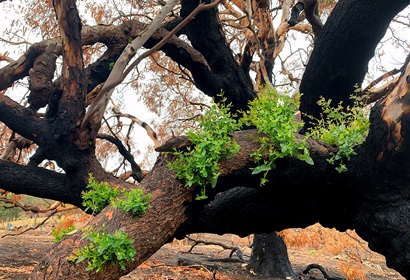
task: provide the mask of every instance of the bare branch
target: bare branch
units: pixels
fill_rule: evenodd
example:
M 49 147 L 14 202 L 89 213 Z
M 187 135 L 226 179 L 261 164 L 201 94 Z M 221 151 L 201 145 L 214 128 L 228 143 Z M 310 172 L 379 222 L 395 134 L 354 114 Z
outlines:
M 130 60 L 135 54 L 138 49 L 146 42 L 159 26 L 161 22 L 158 20 L 164 18 L 168 10 L 172 10 L 173 6 L 175 6 L 177 1 L 172 1 L 168 2 L 157 16 L 155 17 L 153 22 L 144 34 L 136 39 L 128 46 L 123 54 L 114 66 L 112 73 L 115 73 L 111 79 L 109 77 L 98 95 L 89 108 L 81 124 L 81 129 L 84 129 L 93 116 L 94 118 L 93 123 L 100 123 L 106 107 L 113 90 L 118 84 L 122 82 L 125 78 L 142 60 L 158 50 L 173 36 L 189 22 L 193 19 L 195 15 L 203 11 L 214 8 L 219 4 L 220 0 L 218 0 L 210 4 L 201 4 L 187 17 L 181 22 L 166 36 L 154 47 L 140 56 L 126 69 L 125 68 Z
M 90 122 L 92 117 L 95 117 L 94 123 L 98 124 L 101 120 L 113 90 L 124 78 L 123 72 L 129 62 L 135 55 L 137 51 L 151 36 L 158 28 L 169 12 L 171 12 L 173 8 L 178 2 L 177 0 L 169 0 L 167 3 L 156 16 L 146 31 L 140 36 L 131 42 L 117 61 L 114 66 L 109 77 L 101 90 L 95 99 L 91 104 L 81 124 L 81 130 L 84 130 L 86 125 Z
M 14 207 L 18 207 L 25 211 L 30 211 L 34 213 L 46 213 L 50 211 L 55 210 L 60 206 L 62 205 L 62 203 L 58 201 L 55 202 L 46 208 L 44 208 L 34 205 L 26 205 L 19 201 L 16 201 L 13 199 L 8 198 L 4 197 L 0 197 L 0 201 L 4 202 L 5 203 L 10 204 Z
M 144 176 L 139 165 L 135 162 L 134 158 L 131 154 L 125 147 L 119 139 L 115 137 L 105 134 L 99 133 L 98 135 L 97 133 L 97 138 L 104 139 L 112 143 L 117 146 L 118 150 L 125 159 L 131 164 L 131 168 L 133 172 L 131 176 L 140 183 L 144 177 Z
M 230 258 L 232 257 L 233 253 L 235 253 L 236 251 L 238 258 L 242 261 L 244 261 L 243 257 L 243 253 L 241 247 L 238 245 L 232 245 L 230 246 L 225 244 L 221 242 L 214 241 L 210 241 L 199 239 L 192 238 L 192 237 L 188 235 L 185 237 L 189 240 L 195 242 L 187 252 L 191 252 L 195 246 L 199 245 L 197 244 L 212 245 L 216 245 L 221 247 L 226 250 L 231 250 L 229 257 Z
M 0 120 L 8 126 L 12 130 L 16 132 L 26 138 L 38 144 L 43 142 L 46 135 L 43 124 L 44 124 L 44 120 L 37 114 L 30 109 L 28 109 L 13 100 L 9 97 L 5 95 L 0 95 Z
M 295 26 L 298 22 L 299 14 L 304 10 L 306 18 L 311 25 L 315 36 L 316 37 L 318 36 L 323 27 L 323 23 L 321 21 L 319 11 L 319 5 L 317 0 L 301 0 L 292 8 L 291 17 L 288 22 L 291 26 Z
M 155 148 L 160 146 L 160 143 L 157 137 L 157 135 L 155 131 L 145 122 L 141 120 L 130 114 L 122 113 L 116 113 L 115 116 L 118 117 L 125 117 L 131 119 L 132 122 L 137 124 L 146 130 L 147 134 L 152 140 L 154 142 L 154 146 Z
M 393 69 L 386 73 L 385 73 L 376 79 L 371 82 L 362 92 L 365 94 L 370 91 L 373 87 L 382 81 L 392 76 L 401 72 L 401 70 L 399 69 Z
M 18 148 L 22 149 L 23 148 L 27 146 L 31 145 L 32 142 L 29 140 L 23 137 L 16 137 L 10 141 L 6 148 L 0 156 L 0 160 L 9 160 L 13 155 L 15 149 Z
M 77 201 L 81 199 L 81 194 L 76 194 L 70 195 L 70 186 L 65 174 L 62 174 L 42 168 L 30 165 L 24 166 L 8 161 L 0 160 L 0 188 L 17 194 L 25 194 L 52 199 L 76 205 L 82 205 Z M 19 180 L 15 180 L 15 178 L 19 178 Z
M 32 227 L 28 228 L 25 230 L 21 232 L 13 234 L 6 234 L 1 236 L 0 238 L 3 238 L 9 236 L 14 236 L 21 235 L 28 231 L 36 229 L 45 224 L 51 217 L 57 213 L 57 210 L 54 210 L 53 212 L 40 223 L 35 226 L 37 227 Z

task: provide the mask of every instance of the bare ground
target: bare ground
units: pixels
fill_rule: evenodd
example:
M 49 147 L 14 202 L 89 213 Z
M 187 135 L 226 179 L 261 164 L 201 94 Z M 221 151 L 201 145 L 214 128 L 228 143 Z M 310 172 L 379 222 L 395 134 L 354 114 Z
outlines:
M 272 279 L 250 272 L 246 268 L 246 263 L 240 262 L 235 254 L 229 259 L 230 250 L 222 250 L 220 246 L 210 245 L 201 245 L 195 246 L 191 253 L 187 253 L 191 246 L 186 241 L 176 241 L 165 245 L 154 255 L 137 269 L 128 275 L 121 278 L 121 280 L 153 280 L 157 279 L 166 280 L 201 279 L 249 280 Z M 342 271 L 347 274 L 346 267 L 351 270 L 352 279 L 360 279 L 359 275 L 364 275 L 362 279 L 376 280 L 387 279 L 391 280 L 404 279 L 399 274 L 385 266 L 384 258 L 376 253 L 372 253 L 359 261 L 349 258 L 337 256 L 331 256 L 307 249 L 295 248 L 289 248 L 289 256 L 295 271 L 300 273 L 308 264 L 318 263 L 327 269 L 331 275 L 343 276 Z M 43 234 L 27 234 L 20 236 L 11 236 L 0 239 L 0 279 L 15 280 L 26 279 L 30 272 L 42 255 L 46 253 L 53 244 L 51 236 Z M 222 236 L 200 235 L 202 239 L 222 241 L 229 245 L 239 245 L 243 249 L 245 261 L 249 259 L 251 249 L 247 246 L 250 242 L 247 238 L 241 239 L 235 236 L 229 235 Z M 311 275 L 304 276 L 304 279 L 324 279 L 319 271 L 313 270 Z M 183 266 L 178 266 L 178 260 L 188 264 Z

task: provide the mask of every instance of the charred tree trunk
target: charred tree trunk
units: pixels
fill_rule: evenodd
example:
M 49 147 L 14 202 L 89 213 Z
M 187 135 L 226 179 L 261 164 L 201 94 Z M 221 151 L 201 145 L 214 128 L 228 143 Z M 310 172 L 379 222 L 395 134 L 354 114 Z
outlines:
M 249 264 L 247 268 L 265 276 L 276 277 L 284 279 L 288 277 L 297 277 L 291 266 L 288 255 L 286 245 L 281 237 L 275 232 L 267 234 L 256 234 L 254 238 L 252 253 Z
M 252 85 L 248 83 L 246 76 L 234 58 L 233 54 L 227 43 L 220 24 L 216 8 L 199 14 L 184 29 L 193 47 L 203 55 L 212 71 L 212 76 L 197 77 L 201 79 L 205 78 L 213 80 L 202 81 L 197 83 L 197 87 L 205 92 L 214 91 L 212 95 L 217 103 L 222 97 L 217 95 L 222 91 L 233 107 L 235 111 L 246 110 L 248 107 L 248 102 L 256 97 Z M 181 16 L 186 17 L 202 1 L 182 0 Z M 210 3 L 210 0 L 206 0 L 205 3 Z
M 410 63 L 408 63 L 401 76 L 396 86 L 391 93 L 375 105 L 371 115 L 371 130 L 365 144 L 360 149 L 357 159 L 360 164 L 370 164 L 362 160 L 364 155 L 369 156 L 372 160 L 365 175 L 358 167 L 353 171 L 359 173 L 360 183 L 364 183 L 360 189 L 360 195 L 364 198 L 357 219 L 357 232 L 368 242 L 371 249 L 384 255 L 388 266 L 395 269 L 408 279 L 410 278 L 410 219 L 410 194 L 409 187 L 410 177 L 408 171 L 410 167 L 409 157 L 410 153 L 409 137 L 410 133 Z
M 381 0 L 375 1 L 371 0 L 359 1 L 341 0 L 336 5 L 334 9 L 316 40 L 312 54 L 305 71 L 300 85 L 301 99 L 301 111 L 316 118 L 320 118 L 320 107 L 316 104 L 321 96 L 327 99 L 332 99 L 332 105 L 336 106 L 342 100 L 344 106 L 349 105 L 349 97 L 354 91 L 356 86 L 360 87 L 367 71 L 369 60 L 373 57 L 376 46 L 384 35 L 389 24 L 395 15 L 410 4 L 410 0 L 400 0 L 392 2 L 387 0 Z M 310 126 L 311 119 L 304 115 L 305 126 Z

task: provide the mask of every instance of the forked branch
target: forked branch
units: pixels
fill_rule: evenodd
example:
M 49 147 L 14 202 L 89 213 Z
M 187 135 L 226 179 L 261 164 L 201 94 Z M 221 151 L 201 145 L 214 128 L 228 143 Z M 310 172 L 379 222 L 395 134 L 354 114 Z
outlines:
M 142 36 L 137 38 L 128 46 L 124 52 L 116 62 L 112 71 L 106 82 L 96 98 L 91 104 L 81 124 L 81 130 L 85 129 L 86 125 L 91 121 L 95 124 L 100 123 L 113 91 L 116 86 L 121 83 L 132 70 L 145 58 L 149 56 L 158 50 L 173 36 L 180 30 L 200 12 L 214 8 L 219 4 L 220 0 L 218 0 L 210 4 L 205 4 L 201 3 L 192 13 L 176 26 L 173 30 L 151 49 L 145 52 L 134 61 L 131 65 L 127 67 L 128 63 L 135 55 L 137 51 L 160 26 L 161 22 L 172 9 L 178 1 L 171 1 L 166 4 L 158 15 L 156 16 L 146 32 Z

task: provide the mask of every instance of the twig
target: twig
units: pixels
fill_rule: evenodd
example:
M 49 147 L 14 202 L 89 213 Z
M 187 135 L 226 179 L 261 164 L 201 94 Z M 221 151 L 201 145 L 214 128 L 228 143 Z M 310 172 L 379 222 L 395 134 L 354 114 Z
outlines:
M 144 177 L 144 176 L 140 167 L 135 161 L 133 156 L 131 154 L 125 147 L 121 141 L 121 140 L 113 136 L 105 134 L 99 133 L 98 135 L 97 133 L 97 138 L 104 139 L 112 143 L 117 146 L 118 150 L 121 154 L 131 165 L 132 170 L 133 172 L 132 177 L 139 182 L 141 182 Z
M 54 214 L 58 213 L 57 209 L 56 211 L 55 209 L 50 215 L 35 227 L 31 227 L 21 232 L 13 234 L 6 234 L 0 237 L 1 238 L 3 238 L 9 236 L 16 236 L 21 235 L 28 231 L 37 229 L 38 228 L 43 225 L 44 225 L 45 222 L 51 218 Z
M 383 80 L 394 75 L 398 73 L 400 73 L 401 69 L 393 69 L 386 73 L 385 73 L 376 79 L 371 82 L 362 92 L 365 94 L 370 91 L 370 89 Z
M 115 117 L 125 117 L 131 119 L 132 123 L 136 123 L 142 127 L 146 130 L 147 134 L 152 140 L 154 142 L 154 146 L 155 148 L 161 145 L 157 137 L 157 135 L 155 131 L 145 122 L 130 114 L 117 112 L 116 114 L 115 112 Z

